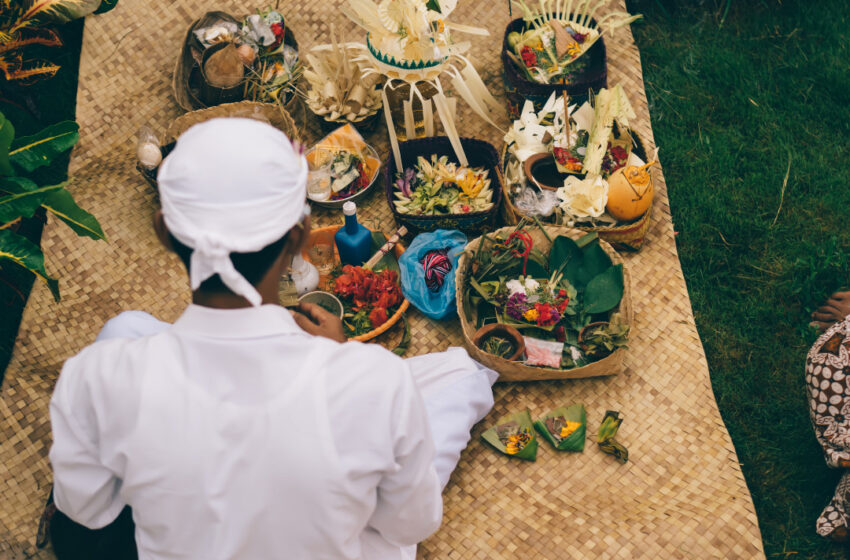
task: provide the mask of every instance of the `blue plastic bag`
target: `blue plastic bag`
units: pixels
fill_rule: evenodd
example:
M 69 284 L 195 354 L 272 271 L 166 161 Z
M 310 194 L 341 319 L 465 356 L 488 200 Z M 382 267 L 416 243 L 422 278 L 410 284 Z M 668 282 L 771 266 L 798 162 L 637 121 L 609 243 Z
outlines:
M 418 309 L 429 318 L 440 320 L 453 316 L 456 312 L 455 275 L 459 258 L 467 243 L 467 238 L 462 232 L 455 230 L 437 230 L 418 235 L 400 257 L 399 262 L 403 295 Z M 425 281 L 425 272 L 422 261 L 428 251 L 448 249 L 448 257 L 452 265 L 438 291 L 434 292 L 430 290 Z

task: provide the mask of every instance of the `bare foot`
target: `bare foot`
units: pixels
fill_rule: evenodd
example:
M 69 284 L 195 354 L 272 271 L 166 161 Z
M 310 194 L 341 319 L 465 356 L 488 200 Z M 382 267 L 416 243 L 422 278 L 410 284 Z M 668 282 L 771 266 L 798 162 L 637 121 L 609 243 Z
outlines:
M 850 315 L 850 292 L 836 292 L 820 307 L 812 314 L 812 321 L 809 325 L 817 328 L 822 332 L 826 330 L 837 322 L 844 320 L 847 315 Z

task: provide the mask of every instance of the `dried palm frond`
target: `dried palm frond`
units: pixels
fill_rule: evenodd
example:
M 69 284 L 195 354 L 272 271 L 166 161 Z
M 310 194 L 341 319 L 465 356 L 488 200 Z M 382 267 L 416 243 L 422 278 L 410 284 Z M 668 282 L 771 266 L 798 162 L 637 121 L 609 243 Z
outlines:
M 380 91 L 376 87 L 380 77 L 374 73 L 366 73 L 364 63 L 355 59 L 362 54 L 362 49 L 356 46 L 337 42 L 335 26 L 331 25 L 331 43 L 314 47 L 312 53 L 306 56 L 311 68 L 303 73 L 311 88 L 307 94 L 307 103 L 313 112 L 329 121 L 339 121 L 358 122 L 375 113 L 380 109 L 382 101 Z

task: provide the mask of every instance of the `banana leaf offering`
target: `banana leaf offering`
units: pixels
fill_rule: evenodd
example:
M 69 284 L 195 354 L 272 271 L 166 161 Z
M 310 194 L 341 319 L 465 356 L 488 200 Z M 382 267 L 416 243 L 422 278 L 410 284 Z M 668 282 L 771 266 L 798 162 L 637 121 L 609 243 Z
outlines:
M 615 438 L 623 419 L 618 411 L 606 411 L 597 435 L 597 440 L 600 450 L 615 457 L 618 461 L 624 464 L 628 461 L 628 452 L 627 448 L 618 442 Z
M 534 426 L 541 435 L 559 451 L 575 451 L 580 452 L 584 449 L 586 429 L 586 413 L 583 404 L 575 404 L 569 407 L 560 407 L 551 411 L 538 420 L 534 422 Z
M 524 411 L 503 417 L 497 425 L 484 432 L 481 437 L 494 448 L 504 454 L 529 461 L 535 461 L 537 452 L 538 444 L 529 410 Z

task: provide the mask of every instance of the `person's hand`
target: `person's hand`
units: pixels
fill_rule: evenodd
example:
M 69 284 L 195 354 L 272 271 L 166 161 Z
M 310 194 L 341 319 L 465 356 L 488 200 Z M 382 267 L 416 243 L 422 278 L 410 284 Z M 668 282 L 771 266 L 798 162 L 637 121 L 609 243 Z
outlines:
M 346 342 L 347 338 L 345 335 L 342 323 L 339 317 L 329 312 L 325 309 L 318 305 L 310 303 L 303 302 L 298 305 L 298 311 L 292 311 L 293 316 L 298 326 L 308 333 L 315 336 L 322 336 L 338 342 Z
M 843 321 L 847 315 L 850 315 L 850 292 L 836 292 L 820 307 L 811 315 L 813 320 L 810 325 L 817 328 L 822 332 L 825 331 L 836 322 Z

